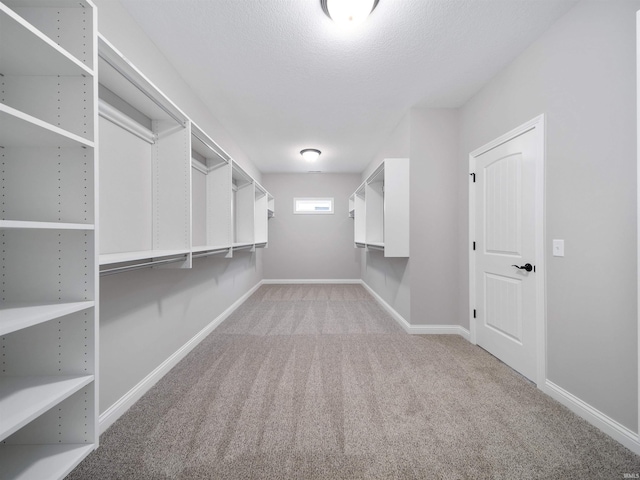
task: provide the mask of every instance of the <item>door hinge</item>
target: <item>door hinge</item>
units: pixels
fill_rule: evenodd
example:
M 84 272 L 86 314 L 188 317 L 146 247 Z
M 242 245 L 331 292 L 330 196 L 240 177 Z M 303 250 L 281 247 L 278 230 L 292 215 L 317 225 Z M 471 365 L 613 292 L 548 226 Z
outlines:
M 476 174 L 474 173 L 470 173 L 471 178 L 472 176 L 473 182 L 474 183 L 476 183 Z
M 473 241 L 473 245 L 472 246 L 474 252 L 476 249 L 476 243 L 477 242 Z
M 475 308 L 473 311 L 473 318 L 475 319 L 477 317 L 477 313 Z

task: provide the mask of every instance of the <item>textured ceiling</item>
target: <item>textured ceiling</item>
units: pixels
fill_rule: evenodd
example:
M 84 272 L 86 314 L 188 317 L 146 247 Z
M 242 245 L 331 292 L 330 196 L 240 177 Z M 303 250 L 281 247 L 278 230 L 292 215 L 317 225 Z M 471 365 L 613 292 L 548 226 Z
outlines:
M 371 160 L 402 117 L 411 106 L 459 107 L 541 34 L 574 4 L 576 0 L 382 0 L 366 22 L 354 31 L 341 30 L 323 14 L 319 0 L 121 0 L 124 6 L 225 127 L 262 172 L 304 172 L 310 170 L 329 172 L 361 172 Z M 306 147 L 322 149 L 320 160 L 313 164 L 302 161 L 298 151 Z

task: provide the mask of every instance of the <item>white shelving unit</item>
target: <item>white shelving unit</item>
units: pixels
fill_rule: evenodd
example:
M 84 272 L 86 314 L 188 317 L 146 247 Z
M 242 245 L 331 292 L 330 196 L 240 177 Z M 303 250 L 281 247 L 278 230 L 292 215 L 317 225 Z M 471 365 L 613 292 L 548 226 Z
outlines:
M 0 154 L 2 165 L 0 211 L 0 235 L 3 247 L 0 259 L 4 279 L 0 292 L 0 455 L 0 479 L 62 478 L 98 445 L 97 358 L 98 267 L 96 247 L 96 153 L 95 149 L 97 81 L 94 71 L 97 55 L 95 35 L 97 24 L 95 7 L 89 0 L 53 0 L 47 1 L 11 0 L 0 4 Z
M 275 216 L 275 200 L 273 196 L 271 194 L 267 193 L 267 203 L 268 207 L 267 214 L 269 220 Z
M 98 34 L 99 70 L 100 199 L 100 262 L 103 272 L 119 268 L 115 264 L 128 262 L 128 266 L 155 264 L 162 267 L 191 268 L 191 137 L 188 118 L 134 66 L 103 37 Z
M 385 159 L 349 199 L 349 216 L 354 218 L 354 242 L 356 247 L 369 249 L 384 250 L 384 257 L 409 257 L 409 158 L 397 158 L 395 159 Z
M 255 195 L 254 218 L 254 240 L 256 248 L 266 247 L 268 240 L 268 228 L 269 210 L 268 206 L 269 200 L 269 194 L 261 185 L 255 182 Z
M 234 250 L 253 249 L 255 244 L 255 182 L 252 177 L 248 174 L 234 161 L 232 166 L 233 220 L 233 246 Z
M 204 256 L 219 254 L 231 255 L 231 246 L 232 210 L 231 203 L 232 191 L 230 187 L 232 175 L 231 157 L 202 130 L 192 122 L 191 127 L 192 176 L 192 250 L 194 258 Z

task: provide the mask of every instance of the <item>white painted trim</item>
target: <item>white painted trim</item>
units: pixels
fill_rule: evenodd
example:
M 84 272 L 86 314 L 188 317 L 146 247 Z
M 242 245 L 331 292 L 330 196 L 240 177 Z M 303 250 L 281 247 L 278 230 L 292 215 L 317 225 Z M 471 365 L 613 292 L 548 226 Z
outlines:
M 461 326 L 457 325 L 412 325 L 392 307 L 365 282 L 360 282 L 363 286 L 372 296 L 400 325 L 408 334 L 452 334 L 459 335 L 469 341 L 469 331 Z
M 360 284 L 363 282 L 359 279 L 266 279 L 262 280 L 262 284 L 273 284 L 277 285 L 298 284 Z
M 550 381 L 547 379 L 542 391 L 594 426 L 635 453 L 640 455 L 640 439 L 639 435 L 569 392 Z
M 636 87 L 637 96 L 637 136 L 636 140 L 637 144 L 637 224 L 637 240 L 638 244 L 637 267 L 637 271 L 640 272 L 640 10 L 636 15 L 636 42 L 637 46 L 636 50 L 637 88 Z M 638 364 L 637 368 L 638 378 L 638 399 L 636 408 L 638 409 L 638 430 L 640 433 L 640 281 L 637 281 L 638 320 L 637 323 Z
M 542 390 L 546 377 L 546 266 L 545 243 L 546 220 L 545 191 L 546 130 L 545 116 L 542 114 L 516 128 L 475 150 L 469 154 L 469 174 L 475 173 L 475 165 L 477 157 L 504 143 L 533 129 L 537 131 L 535 142 L 540 161 L 536 163 L 535 196 L 535 246 L 536 286 L 537 290 L 536 309 L 537 313 L 536 324 L 537 365 L 535 382 Z M 470 341 L 476 345 L 476 321 L 473 317 L 473 310 L 476 303 L 475 264 L 475 256 L 471 248 L 476 225 L 475 218 L 475 189 L 470 181 L 469 186 L 469 311 L 470 331 Z
M 147 392 L 165 375 L 203 340 L 241 305 L 264 283 L 260 281 L 225 310 L 208 325 L 194 336 L 130 390 L 106 410 L 99 417 L 99 429 L 101 435 L 136 402 Z

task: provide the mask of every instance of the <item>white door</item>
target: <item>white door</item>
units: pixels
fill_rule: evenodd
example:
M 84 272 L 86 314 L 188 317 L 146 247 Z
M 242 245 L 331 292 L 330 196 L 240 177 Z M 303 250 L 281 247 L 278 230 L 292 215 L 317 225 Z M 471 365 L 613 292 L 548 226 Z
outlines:
M 536 163 L 541 161 L 541 153 L 537 146 L 538 128 L 533 128 L 472 158 L 472 167 L 475 174 L 475 183 L 471 183 L 475 200 L 475 233 L 471 236 L 475 243 L 475 250 L 472 259 L 475 263 L 474 291 L 471 296 L 475 299 L 475 333 L 476 343 L 532 381 L 537 382 L 537 325 L 538 311 L 536 276 L 540 274 L 536 264 Z

